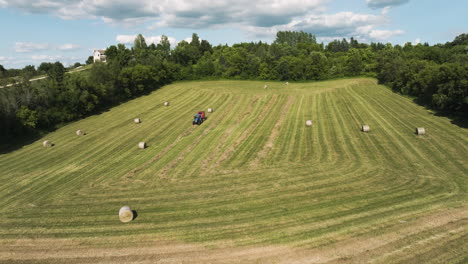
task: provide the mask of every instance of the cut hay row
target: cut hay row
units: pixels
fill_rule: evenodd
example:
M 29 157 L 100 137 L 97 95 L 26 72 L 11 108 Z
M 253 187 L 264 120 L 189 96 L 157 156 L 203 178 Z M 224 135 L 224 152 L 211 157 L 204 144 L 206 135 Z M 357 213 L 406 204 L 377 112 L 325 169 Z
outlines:
M 29 237 L 49 240 L 50 245 L 62 238 L 89 245 L 88 252 L 94 252 L 101 246 L 92 244 L 90 239 L 107 240 L 112 247 L 126 249 L 135 247 L 134 241 L 141 241 L 143 247 L 160 243 L 163 239 L 218 247 L 227 241 L 245 248 L 277 245 L 283 248 L 290 246 L 306 252 L 319 248 L 323 254 L 339 247 L 351 262 L 362 260 L 385 263 L 421 259 L 428 263 L 439 254 L 447 259 L 461 259 L 464 237 L 455 232 L 466 225 L 461 219 L 465 201 L 468 142 L 467 131 L 450 123 L 447 118 L 430 115 L 424 109 L 380 86 L 372 79 L 354 79 L 304 84 L 291 84 L 284 90 L 263 90 L 261 82 L 237 82 L 231 81 L 180 83 L 164 87 L 149 95 L 126 103 L 109 111 L 60 128 L 43 139 L 16 151 L 0 155 L 0 210 L 4 216 L 0 220 L 0 245 L 6 245 L 8 240 L 14 240 L 7 249 L 13 252 L 39 252 L 34 243 L 22 244 Z M 205 110 L 208 106 L 217 109 L 203 125 L 191 128 L 191 118 L 194 111 Z M 138 211 L 138 217 L 123 225 L 117 217 L 117 212 L 124 204 Z M 415 124 L 423 124 L 431 132 L 425 136 L 415 137 Z M 46 139 L 57 145 L 46 150 L 40 144 Z M 369 134 L 360 131 L 358 125 L 368 125 L 373 128 Z M 156 103 L 159 97 L 171 102 L 170 108 Z M 143 151 L 135 147 L 141 140 L 150 146 Z M 79 128 L 88 133 L 84 138 L 73 135 Z M 239 258 L 255 259 L 255 249 Z M 275 262 L 274 252 L 263 252 L 264 256 Z M 306 120 L 318 121 L 311 128 L 304 125 Z M 145 122 L 136 125 L 132 122 L 136 116 Z M 282 113 L 291 95 L 293 103 Z M 106 261 L 104 256 L 94 256 L 95 261 Z M 379 241 L 375 248 L 369 246 L 371 241 Z M 336 255 L 329 261 L 340 261 Z M 431 233 L 439 235 L 431 240 Z

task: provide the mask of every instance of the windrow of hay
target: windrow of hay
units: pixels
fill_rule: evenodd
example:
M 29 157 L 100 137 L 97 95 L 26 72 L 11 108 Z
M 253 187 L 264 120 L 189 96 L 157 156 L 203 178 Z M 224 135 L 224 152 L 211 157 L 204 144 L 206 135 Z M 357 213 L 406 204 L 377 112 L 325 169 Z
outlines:
M 147 146 L 145 142 L 140 142 L 138 145 L 139 148 L 141 149 L 145 149 Z
M 169 106 L 170 105 L 168 101 L 165 101 L 164 104 L 164 106 Z
M 362 124 L 361 131 L 365 132 L 369 132 L 370 131 L 370 127 L 367 125 L 363 125 Z
M 210 113 L 214 112 L 213 108 L 208 108 L 208 113 Z
M 129 206 L 123 206 L 119 211 L 119 217 L 120 221 L 125 223 L 128 222 L 132 221 L 134 217 L 133 212 Z
M 82 130 L 80 129 L 76 131 L 76 135 L 81 136 L 85 135 L 85 132 Z
M 311 125 L 312 127 L 312 120 L 307 120 L 306 122 L 306 126 L 310 127 Z
M 52 147 L 52 143 L 48 140 L 44 140 L 46 141 L 43 141 L 43 147 Z
M 139 118 L 135 118 L 134 121 L 134 123 L 138 124 L 141 123 L 141 119 Z
M 425 128 L 416 128 L 416 134 L 419 135 L 425 135 L 426 133 Z

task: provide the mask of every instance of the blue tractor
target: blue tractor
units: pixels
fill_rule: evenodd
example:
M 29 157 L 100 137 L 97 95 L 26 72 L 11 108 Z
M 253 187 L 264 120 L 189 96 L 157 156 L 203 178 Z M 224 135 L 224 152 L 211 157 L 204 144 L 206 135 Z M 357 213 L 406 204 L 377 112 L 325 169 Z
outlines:
M 198 113 L 194 115 L 193 125 L 199 125 L 206 119 L 205 114 L 205 112 L 203 111 L 199 111 Z

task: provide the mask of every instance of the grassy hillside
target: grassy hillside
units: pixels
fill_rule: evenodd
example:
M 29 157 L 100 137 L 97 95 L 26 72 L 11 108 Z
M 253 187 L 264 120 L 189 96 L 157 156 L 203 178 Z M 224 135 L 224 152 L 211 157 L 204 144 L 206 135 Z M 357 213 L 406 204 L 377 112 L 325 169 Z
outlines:
M 468 131 L 451 124 L 447 118 L 433 116 L 425 109 L 377 84 L 375 80 L 362 78 L 312 83 L 285 84 L 276 82 L 267 83 L 269 88 L 263 89 L 265 82 L 236 81 L 185 82 L 171 85 L 100 114 L 68 125 L 17 151 L 0 156 L 0 261 L 32 263 L 44 261 L 51 262 L 141 262 L 158 259 L 174 262 L 259 262 L 264 263 L 304 261 L 319 262 L 436 263 L 461 263 L 466 260 L 467 219 Z M 135 220 L 125 224 L 118 221 L 118 209 L 126 204 L 139 213 Z M 200 127 L 192 127 L 192 115 L 209 107 L 215 110 Z M 414 132 L 416 127 L 426 127 L 427 135 L 418 137 Z M 41 144 L 46 138 L 56 145 L 45 149 Z M 361 124 L 368 124 L 372 130 L 368 133 L 360 132 Z M 139 141 L 146 141 L 149 147 L 143 150 L 137 147 Z M 75 136 L 77 129 L 83 129 L 88 135 Z M 314 121 L 312 128 L 304 125 L 308 118 Z M 135 116 L 143 119 L 141 124 L 132 123 Z M 172 104 L 168 107 L 161 104 L 166 100 Z

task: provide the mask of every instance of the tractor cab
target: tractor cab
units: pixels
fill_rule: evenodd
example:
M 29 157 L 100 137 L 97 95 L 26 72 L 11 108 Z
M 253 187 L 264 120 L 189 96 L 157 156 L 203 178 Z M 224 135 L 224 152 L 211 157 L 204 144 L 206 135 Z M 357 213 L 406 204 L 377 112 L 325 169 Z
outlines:
M 194 115 L 193 125 L 199 125 L 206 119 L 205 114 L 205 112 L 203 111 L 199 111 L 198 113 Z

